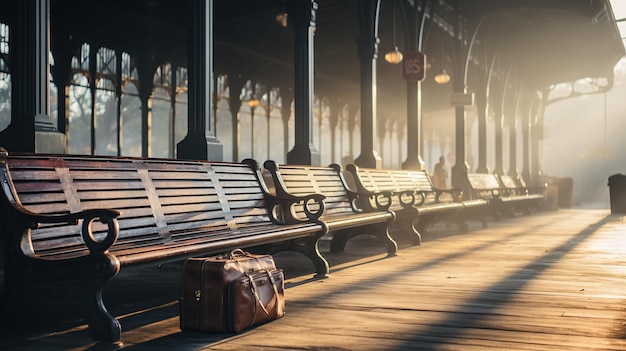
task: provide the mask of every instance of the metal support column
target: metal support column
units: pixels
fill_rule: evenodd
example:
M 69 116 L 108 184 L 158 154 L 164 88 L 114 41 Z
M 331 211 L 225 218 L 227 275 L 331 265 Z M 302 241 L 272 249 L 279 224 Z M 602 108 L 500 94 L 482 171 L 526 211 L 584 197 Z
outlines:
M 407 160 L 401 164 L 403 169 L 408 169 L 425 170 L 425 163 L 422 158 L 423 147 L 422 128 L 422 112 L 421 89 L 421 81 L 406 81 L 407 95 Z M 421 1 L 419 5 L 413 1 L 403 0 L 399 2 L 405 25 L 405 38 L 407 52 L 421 52 L 423 44 L 423 38 L 425 29 L 426 17 L 426 6 L 430 6 L 431 12 L 433 4 L 430 0 Z
M 543 124 L 545 108 L 544 98 L 546 94 L 541 94 L 536 97 L 535 109 L 531 123 L 531 184 L 540 184 L 541 182 L 542 171 L 539 153 L 539 143 L 543 138 L 544 124 Z
M 361 154 L 355 159 L 355 163 L 361 167 L 378 168 L 382 168 L 382 160 L 375 149 L 375 145 L 378 141 L 377 136 L 377 129 L 376 76 L 376 65 L 378 54 L 378 46 L 379 42 L 378 33 L 378 20 L 381 0 L 365 0 L 357 2 L 359 13 L 359 23 L 358 52 L 360 60 L 361 92 Z
M 214 110 L 211 106 L 214 99 L 213 68 L 213 0 L 193 0 L 193 5 L 191 9 L 193 17 L 193 22 L 190 26 L 189 41 L 189 58 L 188 62 L 189 72 L 189 84 L 188 129 L 186 137 L 177 144 L 177 159 L 194 159 L 223 161 L 223 146 L 217 139 L 215 133 L 215 119 Z
M 313 123 L 314 67 L 314 34 L 318 5 L 315 0 L 292 0 L 287 2 L 287 9 L 294 32 L 294 79 L 294 109 L 295 143 L 294 148 L 287 153 L 287 164 L 321 165 L 320 155 L 313 143 Z
M 30 152 L 65 153 L 65 138 L 52 123 L 49 117 L 50 102 L 49 63 L 50 0 L 22 0 L 13 2 L 13 18 L 21 19 L 10 25 L 10 39 L 11 95 L 11 123 L 0 135 L 1 145 L 11 152 L 19 151 Z

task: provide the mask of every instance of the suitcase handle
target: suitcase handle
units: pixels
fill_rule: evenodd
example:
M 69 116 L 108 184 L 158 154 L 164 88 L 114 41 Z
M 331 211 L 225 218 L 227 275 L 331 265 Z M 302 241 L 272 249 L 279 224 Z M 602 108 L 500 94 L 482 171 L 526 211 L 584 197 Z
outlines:
M 230 252 L 229 257 L 231 258 L 245 256 L 243 257 L 250 256 L 251 255 L 247 252 L 243 251 L 244 250 L 237 248 L 239 249 L 235 249 Z

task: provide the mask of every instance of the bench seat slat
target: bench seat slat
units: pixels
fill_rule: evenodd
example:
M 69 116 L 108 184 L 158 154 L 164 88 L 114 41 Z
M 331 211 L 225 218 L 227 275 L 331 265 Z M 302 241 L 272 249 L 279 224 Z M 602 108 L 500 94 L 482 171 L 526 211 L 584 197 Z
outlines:
M 101 341 L 117 341 L 121 332 L 118 322 L 106 309 L 101 298 L 103 284 L 125 266 L 180 260 L 196 256 L 214 254 L 255 245 L 278 244 L 278 248 L 298 251 L 310 258 L 318 275 L 328 275 L 328 264 L 317 248 L 317 242 L 327 229 L 321 223 L 311 220 L 282 225 L 274 212 L 268 212 L 268 195 L 258 164 L 251 159 L 240 163 L 156 159 L 104 156 L 11 154 L 0 148 L 0 203 L 3 242 L 17 250 L 8 250 L 9 259 L 5 283 L 6 296 L 15 301 L 22 299 L 19 288 L 42 281 L 61 280 L 87 280 L 94 282 L 83 286 L 80 304 L 90 324 L 91 333 Z M 38 228 L 30 230 L 31 222 L 39 219 L 21 208 L 49 217 L 45 221 L 60 221 L 56 223 L 40 223 Z M 2 318 L 14 320 L 15 316 L 3 313 Z M 76 223 L 60 223 L 61 219 Z M 272 205 L 279 200 L 272 198 Z M 306 240 L 294 242 L 296 238 Z
M 467 226 L 465 222 L 465 206 L 459 199 L 460 189 L 439 189 L 435 188 L 427 171 L 361 168 L 354 165 L 349 165 L 345 167 L 355 183 L 357 190 L 365 192 L 388 191 L 393 194 L 390 209 L 397 213 L 399 218 L 397 222 L 403 226 L 403 231 L 411 236 L 414 244 L 420 244 L 422 235 L 431 223 L 437 220 L 453 220 L 464 231 Z M 370 202 L 371 206 L 375 206 L 375 199 L 371 197 Z
M 274 161 L 265 161 L 265 167 L 271 175 L 278 194 L 288 196 L 309 196 L 315 194 L 324 195 L 324 211 L 317 220 L 323 222 L 333 236 L 331 243 L 331 250 L 342 250 L 346 242 L 351 236 L 368 233 L 378 236 L 385 244 L 387 251 L 390 255 L 395 254 L 398 246 L 389 234 L 388 228 L 395 218 L 394 214 L 387 210 L 376 212 L 372 211 L 362 212 L 357 212 L 352 206 L 355 194 L 348 191 L 348 187 L 341 173 L 341 167 L 337 165 L 332 165 L 328 167 L 288 165 L 278 166 Z M 295 210 L 295 216 L 302 219 L 306 217 L 305 204 L 301 204 L 292 208 L 284 208 L 282 213 L 294 213 L 290 210 Z M 351 226 L 354 230 L 343 233 L 341 231 Z M 316 209 L 315 205 L 311 209 Z

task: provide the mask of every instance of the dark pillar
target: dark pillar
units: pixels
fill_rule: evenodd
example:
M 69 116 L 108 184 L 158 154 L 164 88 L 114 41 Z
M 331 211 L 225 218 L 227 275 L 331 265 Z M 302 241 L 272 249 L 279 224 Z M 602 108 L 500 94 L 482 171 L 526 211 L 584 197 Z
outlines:
M 466 80 L 467 66 L 466 60 L 469 54 L 469 50 L 466 43 L 465 22 L 466 20 L 463 15 L 462 2 L 457 0 L 456 5 L 457 17 L 456 34 L 453 40 L 455 52 L 454 59 L 455 67 L 453 79 L 453 97 L 459 98 L 467 94 Z M 468 167 L 465 158 L 465 141 L 466 137 L 465 126 L 465 105 L 457 101 L 455 104 L 455 163 L 451 169 L 451 183 L 452 187 L 463 189 L 466 194 L 470 194 L 469 184 L 467 179 Z
M 89 50 L 89 75 L 91 79 L 89 79 L 89 87 L 91 96 L 90 107 L 90 147 L 91 155 L 97 155 L 96 144 L 96 107 L 97 98 L 96 94 L 97 72 L 97 50 Z
M 59 133 L 66 135 L 67 129 L 67 124 L 69 120 L 69 88 L 71 59 L 72 55 L 67 47 L 57 49 L 54 56 L 56 61 L 54 67 L 51 67 L 51 72 L 58 91 L 57 96 L 57 105 L 58 111 L 57 126 Z M 64 135 L 64 139 L 68 140 Z
M 293 149 L 287 153 L 287 163 L 292 164 L 320 165 L 321 161 L 319 152 L 315 148 L 312 137 L 313 131 L 312 121 L 313 117 L 314 71 L 314 34 L 318 4 L 315 0 L 292 0 L 287 2 L 289 18 L 294 30 L 294 110 L 295 144 Z
M 15 20 L 9 27 L 10 35 L 11 102 L 11 123 L 0 135 L 1 145 L 9 151 L 59 153 L 65 153 L 65 139 L 63 134 L 58 132 L 49 117 L 49 71 L 49 0 L 22 0 L 11 2 L 12 9 L 4 9 L 12 12 Z
M 498 94 L 499 100 L 494 104 L 495 120 L 495 166 L 494 173 L 500 175 L 505 175 L 503 161 L 503 135 L 504 115 L 504 111 L 506 111 L 506 99 L 510 97 L 507 93 L 508 86 L 512 71 L 512 66 L 509 67 Z
M 289 142 L 289 119 L 291 116 L 292 106 L 292 102 L 294 98 L 293 88 L 290 86 L 283 86 L 280 91 L 281 91 L 282 106 L 281 110 L 281 114 L 283 122 L 284 148 L 284 154 L 287 155 L 290 147 Z
M 516 178 L 519 176 L 517 166 L 517 119 L 519 111 L 519 107 L 521 95 L 521 89 L 517 88 L 519 89 L 517 93 L 515 98 L 515 102 L 511 104 L 511 108 L 510 113 L 507 113 L 509 133 L 509 143 L 510 141 L 509 152 L 510 162 L 508 174 L 514 178 Z
M 357 115 L 358 107 L 356 107 L 360 104 L 356 101 L 348 101 L 348 122 L 349 138 L 348 142 L 349 150 L 348 155 L 349 153 L 349 159 L 342 160 L 342 164 L 350 163 L 354 163 L 356 150 L 354 148 L 354 132 L 357 125 Z
M 116 109 L 117 127 L 119 131 L 117 141 L 117 155 L 120 156 L 122 155 L 123 136 L 123 128 L 122 124 L 123 120 L 122 89 L 122 51 L 116 49 L 116 78 L 115 87 L 116 105 Z
M 486 127 L 488 91 L 486 85 L 479 87 L 476 97 L 478 128 L 478 164 L 475 171 L 479 173 L 489 173 L 486 160 L 487 155 L 486 148 Z
M 339 121 L 339 115 L 343 110 L 344 103 L 341 99 L 335 98 L 331 98 L 329 101 L 329 106 L 330 114 L 329 118 L 332 144 L 331 142 L 331 159 L 333 163 L 337 163 L 341 164 L 341 160 L 336 158 L 338 145 L 337 138 L 337 132 Z
M 153 61 L 144 55 L 139 55 L 134 59 L 138 60 L 137 68 L 139 80 L 138 92 L 141 105 L 141 131 L 142 135 L 141 140 L 141 157 L 148 157 L 151 153 L 150 133 L 149 128 L 152 112 L 152 106 L 151 102 L 153 86 L 153 80 L 155 69 Z
M 484 85 L 482 86 L 477 95 L 478 127 L 479 150 L 478 155 L 478 166 L 475 172 L 482 173 L 491 173 L 487 164 L 487 119 L 491 99 L 490 97 L 491 87 L 495 65 L 498 54 L 494 54 L 492 58 Z
M 213 0 L 193 0 L 192 14 L 193 18 L 188 40 L 189 52 L 188 62 L 189 73 L 188 135 L 177 145 L 177 159 L 198 159 L 219 161 L 223 160 L 223 146 L 217 139 L 215 135 L 215 121 L 214 110 L 211 106 L 214 94 L 213 73 Z
M 534 113 L 531 122 L 531 184 L 540 184 L 541 181 L 542 171 L 539 153 L 539 141 L 543 139 L 544 123 L 543 125 L 544 118 L 545 106 L 544 102 L 545 92 L 536 97 L 536 101 Z
M 233 159 L 236 160 L 239 158 L 239 151 L 238 144 L 239 136 L 238 119 L 238 115 L 241 105 L 241 101 L 240 97 L 241 91 L 245 82 L 243 78 L 239 74 L 235 73 L 228 74 L 228 84 L 230 92 L 229 103 L 229 108 L 231 113 L 232 133 L 232 151 Z
M 494 122 L 495 126 L 494 130 L 495 136 L 495 143 L 494 147 L 495 155 L 495 167 L 493 173 L 500 175 L 504 174 L 503 163 L 503 141 L 502 137 L 503 121 L 503 116 L 501 104 L 497 104 L 499 105 L 494 106 Z
M 406 81 L 407 95 L 407 160 L 401 164 L 403 169 L 408 169 L 425 170 L 425 164 L 422 158 L 423 144 L 422 138 L 421 89 L 421 81 Z M 409 52 L 421 52 L 422 48 L 423 26 L 425 22 L 426 12 L 426 3 L 430 4 L 430 1 L 422 1 L 420 8 L 416 2 L 403 0 L 399 2 L 405 22 L 405 34 L 406 50 Z
M 377 27 L 381 0 L 363 0 L 357 2 L 359 13 L 359 36 L 357 40 L 358 52 L 360 61 L 361 91 L 361 154 L 355 159 L 355 163 L 361 167 L 378 168 L 382 168 L 382 161 L 375 148 L 375 144 L 378 142 L 376 130 L 377 126 L 376 81 L 376 66 L 379 40 Z
M 532 108 L 531 104 L 535 101 L 534 100 L 527 90 L 522 100 L 521 113 L 520 120 L 522 132 L 522 145 L 523 149 L 522 156 L 522 171 L 521 175 L 523 180 L 528 183 L 530 182 L 530 125 Z

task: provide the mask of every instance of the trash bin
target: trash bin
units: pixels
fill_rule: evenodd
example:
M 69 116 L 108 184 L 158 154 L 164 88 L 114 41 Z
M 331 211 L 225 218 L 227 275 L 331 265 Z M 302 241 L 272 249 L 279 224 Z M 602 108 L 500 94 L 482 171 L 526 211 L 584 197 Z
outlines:
M 626 176 L 622 174 L 614 174 L 609 177 L 608 180 L 611 213 L 626 213 Z

